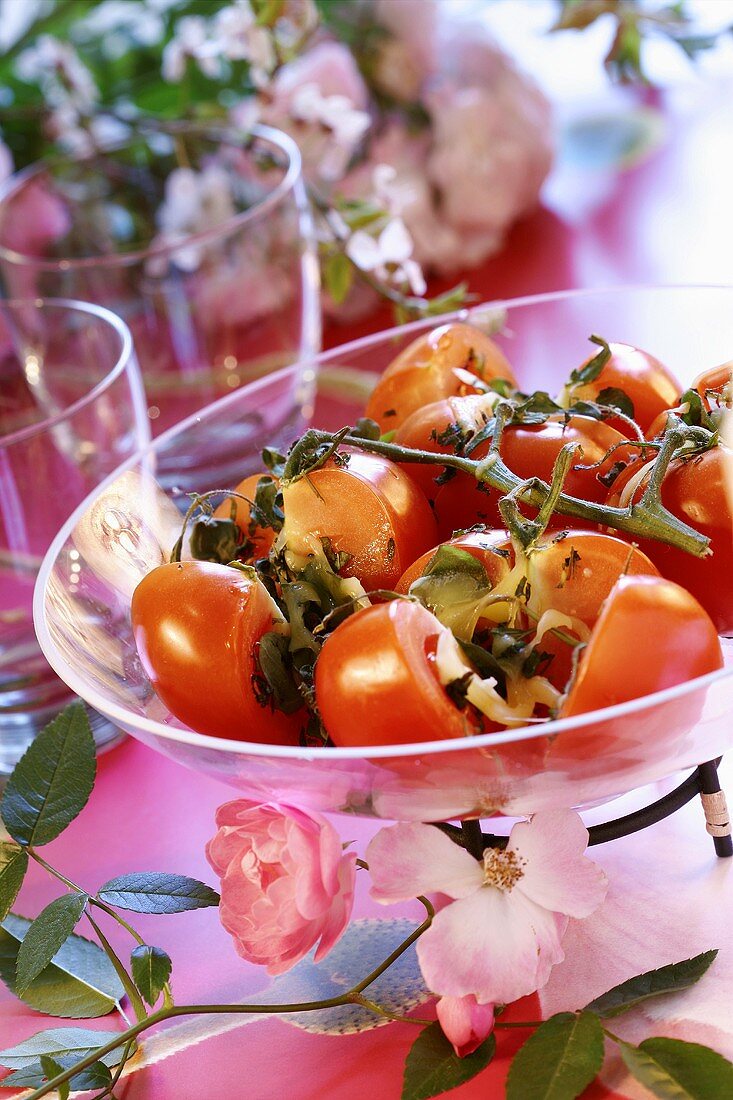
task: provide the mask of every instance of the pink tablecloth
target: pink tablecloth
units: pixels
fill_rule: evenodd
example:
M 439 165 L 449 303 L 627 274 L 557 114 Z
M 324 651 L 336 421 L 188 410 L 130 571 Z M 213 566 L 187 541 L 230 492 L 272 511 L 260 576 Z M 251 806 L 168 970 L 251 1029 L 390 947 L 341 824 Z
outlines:
M 645 104 L 666 132 L 662 145 L 627 171 L 560 164 L 548 189 L 546 205 L 511 233 L 505 252 L 470 277 L 472 288 L 485 299 L 567 287 L 632 282 L 731 282 L 733 270 L 725 241 L 731 226 L 729 162 L 733 145 L 733 100 L 728 89 L 696 83 Z M 542 1012 L 574 1007 L 631 973 L 715 946 L 723 949 L 713 969 L 696 990 L 626 1016 L 617 1029 L 632 1037 L 664 1032 L 706 1042 L 733 1057 L 733 951 L 727 916 L 733 908 L 733 861 L 715 861 L 698 804 L 694 804 L 646 833 L 596 850 L 612 881 L 608 900 L 596 916 L 568 930 L 566 963 L 557 968 L 541 998 Z M 350 1037 L 308 1035 L 278 1020 L 265 1020 L 206 1040 L 126 1079 L 117 1094 L 136 1100 L 191 1100 L 195 1097 L 247 1097 L 257 1100 L 340 1100 L 366 1094 L 373 1100 L 396 1100 L 400 1094 L 401 1069 L 416 1029 L 399 1023 Z M 50 849 L 54 861 L 91 890 L 116 873 L 147 868 L 194 874 L 212 881 L 202 850 L 212 831 L 214 808 L 232 794 L 224 787 L 190 773 L 130 741 L 102 759 L 98 784 L 88 810 Z M 238 960 L 213 910 L 164 918 L 140 918 L 141 930 L 170 952 L 174 962 L 174 987 L 178 1001 L 237 999 L 266 985 L 264 974 Z M 0 1046 L 17 1042 L 50 1024 L 0 990 Z M 509 1031 L 501 1037 L 500 1056 L 485 1074 L 453 1093 L 457 1099 L 500 1097 L 509 1053 L 525 1034 Z M 639 1095 L 612 1063 L 605 1078 L 615 1094 L 593 1085 L 585 1099 Z M 24 910 L 31 916 L 53 895 L 48 882 L 34 872 L 24 898 Z M 334 344 L 389 323 L 388 315 L 377 315 L 360 325 L 330 329 L 327 342 Z M 338 827 L 363 850 L 374 825 L 342 819 Z M 373 911 L 362 885 L 356 913 Z

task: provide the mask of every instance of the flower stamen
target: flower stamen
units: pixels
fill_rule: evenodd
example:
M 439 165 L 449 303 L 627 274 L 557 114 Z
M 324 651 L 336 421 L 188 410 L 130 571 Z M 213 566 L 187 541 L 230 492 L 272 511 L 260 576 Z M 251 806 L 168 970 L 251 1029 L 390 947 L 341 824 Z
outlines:
M 526 860 L 519 856 L 516 851 L 508 849 L 504 850 L 489 847 L 484 850 L 483 857 L 484 885 L 496 887 L 504 892 L 510 892 L 519 880 L 523 877 Z

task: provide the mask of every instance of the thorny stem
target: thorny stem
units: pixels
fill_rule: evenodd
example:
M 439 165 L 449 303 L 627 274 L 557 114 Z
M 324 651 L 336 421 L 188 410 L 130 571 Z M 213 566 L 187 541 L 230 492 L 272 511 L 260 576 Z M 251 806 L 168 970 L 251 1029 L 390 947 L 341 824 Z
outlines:
M 427 911 L 425 919 L 374 971 L 344 994 L 318 1001 L 272 1005 L 183 1005 L 164 1007 L 122 1032 L 113 1040 L 95 1050 L 75 1065 L 65 1070 L 29 1094 L 27 1100 L 39 1100 L 106 1055 L 123 1045 L 128 1045 L 144 1031 L 166 1020 L 188 1015 L 227 1014 L 283 1014 L 338 1007 L 348 1004 L 362 1004 L 361 993 L 398 959 L 431 925 L 435 912 L 434 908 L 427 898 L 420 896 L 419 900 Z
M 677 547 L 701 558 L 707 554 L 710 540 L 680 520 L 660 504 L 649 512 L 642 503 L 629 505 L 624 508 L 598 504 L 560 493 L 556 499 L 555 510 L 559 513 L 617 529 L 640 538 L 651 538 Z M 376 440 L 368 440 L 348 433 L 343 439 L 344 443 L 371 453 L 379 454 L 398 462 L 409 462 L 447 467 L 466 473 L 506 495 L 524 483 L 518 476 L 509 469 L 494 448 L 480 461 L 453 454 L 439 454 Z M 541 508 L 551 491 L 550 486 L 538 479 L 524 494 L 524 498 L 530 505 Z M 308 433 L 312 445 L 333 442 L 334 434 L 310 429 Z M 667 465 L 674 454 L 674 449 L 670 446 L 665 455 Z M 665 453 L 662 447 L 660 456 Z

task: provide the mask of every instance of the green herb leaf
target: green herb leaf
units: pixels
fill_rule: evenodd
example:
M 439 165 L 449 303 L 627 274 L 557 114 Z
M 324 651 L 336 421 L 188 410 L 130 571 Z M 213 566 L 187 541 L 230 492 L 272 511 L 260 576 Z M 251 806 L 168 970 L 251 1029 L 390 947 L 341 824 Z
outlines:
M 598 404 L 614 408 L 629 418 L 634 419 L 635 412 L 633 402 L 629 396 L 620 388 L 612 387 L 607 387 L 598 392 L 597 399 Z
M 506 1100 L 575 1100 L 594 1079 L 602 1066 L 604 1045 L 602 1028 L 598 1018 L 589 1012 L 556 1014 L 542 1024 L 521 1048 L 511 1064 L 506 1085 Z
M 162 915 L 219 905 L 220 895 L 210 887 L 196 879 L 187 876 L 157 872 L 142 872 L 120 876 L 104 884 L 98 892 L 98 897 L 107 904 L 136 912 Z
M 84 705 L 80 702 L 67 707 L 33 741 L 16 766 L 8 781 L 0 807 L 0 812 L 9 834 L 21 844 L 41 846 L 56 838 L 84 808 L 93 788 L 96 771 L 95 747 Z
M 197 560 L 226 565 L 236 559 L 244 545 L 240 529 L 232 519 L 210 515 L 201 515 L 191 526 L 189 546 L 192 557 Z
M 98 945 L 73 933 L 47 966 L 19 997 L 22 1001 L 39 1012 L 67 1018 L 94 1018 L 110 1013 L 124 996 L 124 990 L 112 965 L 105 953 Z M 12 992 L 19 996 L 16 984 L 16 964 L 20 946 L 32 922 L 16 914 L 10 914 L 0 926 L 0 977 Z
M 610 345 L 602 338 L 593 334 L 589 338 L 591 342 L 599 346 L 601 350 L 584 365 L 572 371 L 570 378 L 571 385 L 585 384 L 596 380 L 611 357 Z
M 431 1097 L 437 1096 L 470 1080 L 485 1069 L 493 1059 L 496 1048 L 496 1041 L 493 1033 L 482 1043 L 474 1053 L 462 1058 L 458 1056 L 437 1021 L 423 1029 L 413 1044 L 406 1059 L 401 1100 L 427 1100 Z
M 41 1055 L 50 1054 L 57 1058 L 64 1055 L 73 1056 L 76 1061 L 82 1060 L 98 1048 L 115 1039 L 119 1032 L 113 1031 L 94 1030 L 87 1028 L 65 1027 L 49 1029 L 38 1033 L 13 1047 L 0 1051 L 0 1065 L 10 1068 L 22 1069 L 35 1065 Z M 112 1066 L 120 1061 L 120 1051 L 114 1051 L 104 1056 L 105 1064 Z
M 658 1037 L 646 1040 L 637 1047 L 622 1041 L 618 1043 L 624 1063 L 635 1078 L 661 1100 L 720 1100 L 724 1097 L 733 1096 L 733 1064 L 721 1055 L 702 1045 L 675 1039 Z
M 287 714 L 294 713 L 302 707 L 303 700 L 292 676 L 292 661 L 290 655 L 290 637 L 271 630 L 261 637 L 257 651 L 258 661 L 263 675 L 269 690 L 270 702 L 274 702 L 276 708 Z
M 82 893 L 68 893 L 56 899 L 46 906 L 30 926 L 19 949 L 16 964 L 16 990 L 22 995 L 28 987 L 45 968 L 70 936 L 84 912 L 89 897 Z
M 476 644 L 458 638 L 458 644 L 482 679 L 493 677 L 497 680 L 497 690 L 502 696 L 506 697 L 506 672 L 491 652 Z
M 40 1064 L 46 1079 L 50 1081 L 58 1075 L 63 1072 L 63 1067 L 49 1054 L 40 1056 Z M 67 1081 L 58 1087 L 58 1094 L 59 1100 L 68 1100 L 70 1093 L 70 1083 Z
M 25 849 L 14 844 L 3 842 L 0 846 L 0 920 L 4 919 L 10 910 L 21 887 L 28 865 L 28 855 Z
M 586 1006 L 586 1010 L 595 1013 L 601 1017 L 608 1018 L 619 1015 L 646 999 L 668 993 L 679 992 L 692 986 L 705 974 L 717 955 L 717 950 L 710 950 L 689 959 L 653 970 L 631 978 L 607 991 Z
M 284 514 L 282 506 L 282 492 L 276 479 L 267 475 L 260 477 L 257 483 L 254 502 L 254 507 L 251 512 L 250 534 L 253 535 L 255 527 L 270 528 L 276 532 L 281 531 L 284 521 Z
M 136 985 L 145 1000 L 150 1006 L 154 1005 L 170 976 L 172 968 L 172 962 L 166 952 L 156 946 L 140 945 L 133 950 L 131 956 L 132 975 Z
M 335 304 L 340 306 L 346 298 L 352 285 L 354 272 L 353 266 L 344 252 L 338 251 L 332 253 L 321 267 L 326 290 Z

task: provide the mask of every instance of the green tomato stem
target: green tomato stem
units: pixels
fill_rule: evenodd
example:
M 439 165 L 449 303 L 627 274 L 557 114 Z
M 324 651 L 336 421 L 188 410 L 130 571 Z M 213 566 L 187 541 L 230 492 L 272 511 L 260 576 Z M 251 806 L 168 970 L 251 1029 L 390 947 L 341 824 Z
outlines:
M 704 557 L 709 551 L 709 539 L 679 519 L 661 505 L 650 509 L 641 502 L 622 508 L 586 501 L 560 492 L 555 503 L 555 510 L 562 514 L 619 530 L 638 538 L 650 538 L 676 547 L 698 557 Z M 506 466 L 497 449 L 492 448 L 484 459 L 477 460 L 453 454 L 439 454 L 376 440 L 369 440 L 348 434 L 343 437 L 344 443 L 370 453 L 378 454 L 397 462 L 406 462 L 447 467 L 470 475 L 505 495 L 523 485 L 527 486 L 522 499 L 540 510 L 551 492 L 550 486 L 538 479 L 529 486 Z M 311 446 L 333 443 L 334 434 L 311 429 L 307 434 Z M 670 445 L 667 462 L 674 456 L 674 450 Z

